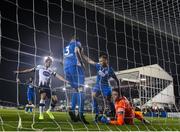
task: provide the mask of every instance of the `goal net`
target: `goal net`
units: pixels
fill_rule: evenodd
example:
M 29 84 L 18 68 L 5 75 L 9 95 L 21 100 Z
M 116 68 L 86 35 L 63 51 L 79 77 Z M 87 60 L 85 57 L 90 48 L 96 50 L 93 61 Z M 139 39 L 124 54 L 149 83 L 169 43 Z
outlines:
M 27 102 L 27 88 L 25 84 L 29 77 L 33 77 L 37 86 L 38 82 L 38 72 L 25 74 L 14 74 L 13 71 L 18 70 L 35 67 L 44 63 L 44 57 L 50 55 L 53 57 L 53 68 L 59 74 L 64 76 L 63 65 L 63 50 L 68 44 L 72 35 L 75 34 L 78 36 L 86 55 L 97 63 L 98 57 L 102 54 L 107 54 L 109 62 L 118 78 L 121 82 L 120 87 L 122 92 L 133 104 L 136 109 L 141 111 L 147 119 L 151 121 L 152 127 L 147 126 L 144 130 L 179 130 L 175 128 L 168 128 L 168 123 L 169 119 L 176 121 L 172 122 L 178 126 L 180 114 L 180 89 L 179 91 L 180 82 L 180 4 L 178 0 L 169 0 L 171 1 L 158 0 L 93 0 L 1 0 L 0 25 L 0 86 L 1 90 L 0 95 L 0 108 L 18 107 L 23 109 Z M 55 111 L 67 112 L 67 108 L 71 107 L 72 89 L 73 88 L 54 78 L 52 80 L 52 90 L 57 93 L 58 101 Z M 85 70 L 85 113 L 90 113 L 92 122 L 94 117 L 92 103 L 92 89 L 95 85 L 97 75 L 96 70 L 93 66 L 86 63 Z M 45 125 L 40 129 L 36 127 L 37 121 L 35 117 L 39 114 L 34 111 L 30 129 L 22 125 L 22 115 L 17 111 L 18 119 L 18 123 L 15 127 L 25 130 L 47 130 Z M 84 130 L 74 127 L 77 124 L 72 124 L 68 117 L 62 124 L 55 120 L 53 122 L 56 126 L 55 130 Z M 99 107 L 103 112 L 104 104 L 104 97 L 98 96 Z M 37 108 L 39 101 L 38 88 L 35 91 L 34 103 Z M 84 125 L 85 130 L 104 130 L 96 123 L 97 129 Z M 114 129 L 105 124 L 106 130 L 122 130 L 117 125 Z M 109 83 L 112 89 L 116 87 L 114 80 L 110 78 Z M 3 113 L 0 118 L 2 129 L 4 124 L 8 125 L 8 122 L 4 122 Z M 125 130 L 133 130 L 130 126 L 126 126 Z M 135 123 L 137 130 L 141 130 L 141 127 Z M 67 129 L 64 124 L 69 125 L 71 129 Z M 17 82 L 16 78 L 20 78 L 20 83 Z M 159 125 L 159 128 L 152 126 Z

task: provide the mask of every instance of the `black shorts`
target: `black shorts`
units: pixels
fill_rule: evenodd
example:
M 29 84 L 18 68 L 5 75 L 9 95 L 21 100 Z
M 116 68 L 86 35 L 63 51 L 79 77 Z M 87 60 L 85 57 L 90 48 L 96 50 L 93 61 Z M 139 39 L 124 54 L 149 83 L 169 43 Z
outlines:
M 39 92 L 40 94 L 45 93 L 46 93 L 47 98 L 51 98 L 51 96 L 56 95 L 55 91 L 53 91 L 49 88 L 51 87 L 40 86 L 39 88 Z

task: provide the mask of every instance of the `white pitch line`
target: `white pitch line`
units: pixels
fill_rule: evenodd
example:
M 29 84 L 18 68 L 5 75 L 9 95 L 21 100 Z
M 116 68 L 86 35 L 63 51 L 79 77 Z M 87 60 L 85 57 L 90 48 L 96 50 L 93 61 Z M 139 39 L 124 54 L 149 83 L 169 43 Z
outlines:
M 33 120 L 31 126 L 32 130 L 39 131 L 41 131 L 41 129 L 38 129 L 34 128 L 35 122 L 35 116 L 36 112 L 34 110 L 33 115 Z M 30 120 L 29 122 L 31 122 Z
M 53 120 L 58 127 L 56 128 L 59 129 L 61 132 L 62 130 L 62 129 L 58 122 L 55 120 Z
M 74 132 L 74 128 L 71 122 L 67 120 L 67 121 L 70 125 L 73 131 Z
M 7 126 L 11 128 L 17 129 L 18 128 L 9 124 L 5 124 L 4 122 L 4 126 Z M 24 127 L 23 129 L 28 130 L 32 130 L 32 129 Z
M 16 128 L 20 129 L 24 128 L 22 126 L 22 120 L 20 116 L 19 115 L 18 127 Z
M 1 123 L 2 127 L 2 131 L 5 131 L 3 126 L 4 124 L 2 117 L 0 116 Z
M 45 122 L 38 122 L 39 124 L 44 123 L 45 124 L 50 123 L 54 123 L 52 122 L 49 121 Z M 159 124 L 161 123 L 157 124 L 152 124 L 151 122 L 151 125 L 146 125 L 148 126 L 157 125 L 155 126 L 162 125 L 165 123 Z M 179 123 L 168 123 L 168 125 L 175 125 L 179 126 Z M 68 122 L 65 121 L 63 122 L 57 122 L 63 124 L 65 124 L 69 122 L 67 121 Z M 28 123 L 32 121 L 30 121 L 23 121 L 23 123 Z M 19 122 L 17 121 L 3 121 L 6 122 Z M 81 122 L 78 122 L 74 124 L 79 124 L 77 125 L 81 124 Z M 141 124 L 140 123 L 136 123 L 137 126 Z
M 96 125 L 99 131 L 101 131 L 100 127 L 99 127 L 98 123 L 95 122 Z

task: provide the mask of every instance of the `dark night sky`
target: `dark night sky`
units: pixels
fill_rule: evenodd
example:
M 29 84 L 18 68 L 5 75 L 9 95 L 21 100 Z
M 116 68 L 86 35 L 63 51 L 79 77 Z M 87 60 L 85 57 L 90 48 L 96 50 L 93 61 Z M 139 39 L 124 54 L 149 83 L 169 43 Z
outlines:
M 110 17 L 105 17 L 105 20 L 103 14 L 97 12 L 97 21 L 95 21 L 95 12 L 76 5 L 74 8 L 75 12 L 73 13 L 72 3 L 66 1 L 54 0 L 49 0 L 49 12 L 50 42 L 50 48 L 48 42 L 48 19 L 47 15 L 48 11 L 46 0 L 35 0 L 35 12 L 32 12 L 33 6 L 33 0 L 18 0 L 18 15 L 16 16 L 16 0 L 1 0 L 1 22 L 2 34 L 1 39 L 2 49 L 2 60 L 0 66 L 0 86 L 1 90 L 0 95 L 0 99 L 12 102 L 16 102 L 16 83 L 3 81 L 2 78 L 9 80 L 15 80 L 15 76 L 12 71 L 17 69 L 17 62 L 8 61 L 7 59 L 18 61 L 18 45 L 20 44 L 20 50 L 28 54 L 20 53 L 20 69 L 29 68 L 35 66 L 34 58 L 35 48 L 35 43 L 37 46 L 37 56 L 42 56 L 35 59 L 37 59 L 36 63 L 41 64 L 44 60 L 40 57 L 48 55 L 50 50 L 53 52 L 53 57 L 62 59 L 63 45 L 67 44 L 72 34 L 76 31 L 86 52 L 89 51 L 89 56 L 95 60 L 97 60 L 99 52 L 109 53 L 110 64 L 112 65 L 115 71 L 120 70 L 154 64 L 158 64 L 174 77 L 175 91 L 175 95 L 178 96 L 178 90 L 180 82 L 179 77 L 180 79 L 180 54 L 179 43 L 169 38 L 166 42 L 166 38 L 157 32 L 154 33 L 150 30 L 147 31 L 139 26 L 128 25 L 122 21 L 116 21 L 116 33 L 114 29 L 114 20 Z M 63 75 L 63 66 L 61 62 L 55 61 L 53 66 L 57 67 L 57 72 Z M 20 99 L 25 100 L 25 93 L 26 89 L 20 88 Z M 29 74 L 27 75 L 20 75 L 20 79 L 24 81 L 33 74 Z M 55 79 L 53 82 L 53 87 L 63 85 Z M 117 37 L 117 54 L 116 52 L 115 33 Z M 17 34 L 17 19 L 19 23 L 19 29 Z M 91 74 L 94 75 L 94 70 L 91 66 Z M 88 70 L 86 70 L 86 75 L 89 76 L 90 74 Z M 74 26 L 73 19 L 75 16 L 75 24 Z M 18 44 L 18 32 L 20 37 Z M 117 61 L 119 62 L 119 66 L 117 68 Z M 33 24 L 33 15 L 35 19 Z M 87 33 L 86 30 L 86 23 L 87 25 Z M 29 64 L 23 64 L 23 62 L 27 63 Z M 97 50 L 99 46 L 99 51 Z

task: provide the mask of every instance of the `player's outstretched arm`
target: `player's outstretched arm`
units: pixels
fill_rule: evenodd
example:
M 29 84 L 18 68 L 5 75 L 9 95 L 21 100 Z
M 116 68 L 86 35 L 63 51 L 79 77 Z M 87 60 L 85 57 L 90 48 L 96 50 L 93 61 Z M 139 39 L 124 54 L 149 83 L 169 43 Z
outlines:
M 77 47 L 75 49 L 76 57 L 77 55 L 78 59 L 82 66 L 84 66 L 83 59 L 82 53 L 83 55 L 82 51 L 83 52 L 81 48 Z
M 28 73 L 34 71 L 35 68 L 31 68 L 30 69 L 20 70 L 22 71 L 19 70 L 13 72 L 17 74 L 24 73 Z
M 110 124 L 117 125 L 123 125 L 124 123 L 124 115 L 123 111 L 119 111 L 117 115 L 117 119 L 116 120 L 112 120 L 111 119 Z M 120 114 L 120 112 L 121 112 L 121 113 Z
M 84 54 L 83 55 L 84 60 L 90 64 L 95 65 L 97 63 L 91 59 Z
M 60 75 L 56 73 L 56 78 L 57 78 L 62 81 L 66 83 L 70 83 L 65 79 L 63 79 L 65 78 Z
M 118 87 L 119 88 L 120 88 L 120 84 L 119 80 L 116 75 L 117 74 L 113 73 L 112 78 L 115 80 Z
M 123 108 L 118 107 L 117 111 L 116 118 L 115 120 L 110 120 L 106 117 L 102 116 L 101 121 L 103 123 L 115 125 L 123 125 L 124 123 L 124 115 L 125 117 L 124 113 L 125 113 Z

